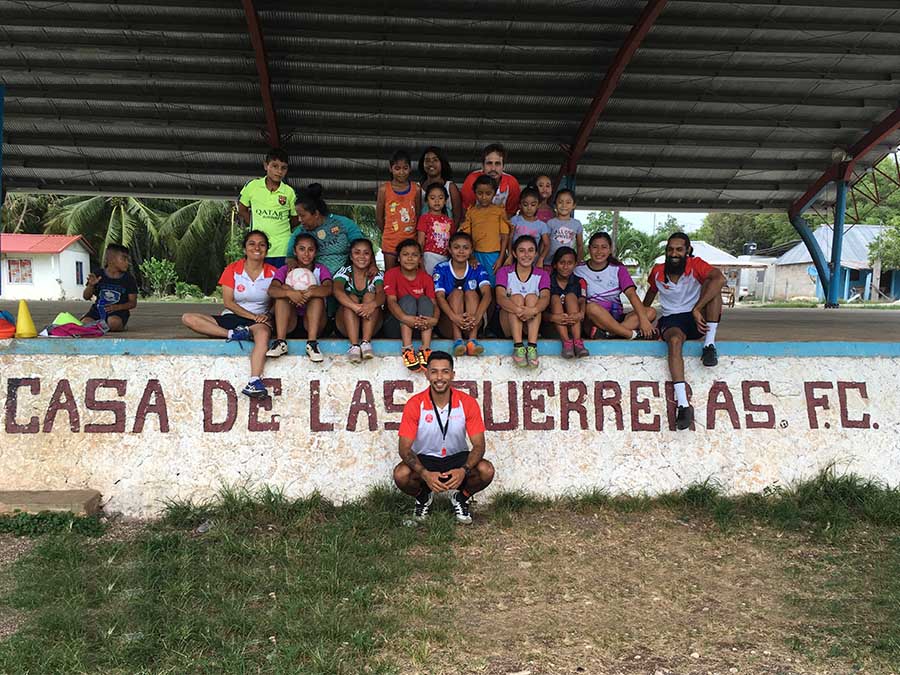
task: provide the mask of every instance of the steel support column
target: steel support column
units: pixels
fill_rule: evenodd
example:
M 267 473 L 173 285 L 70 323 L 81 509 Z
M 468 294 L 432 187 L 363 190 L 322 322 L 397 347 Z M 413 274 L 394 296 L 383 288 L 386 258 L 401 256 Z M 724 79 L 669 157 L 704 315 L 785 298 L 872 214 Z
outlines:
M 280 147 L 280 137 L 275 109 L 271 92 L 271 85 L 266 52 L 262 33 L 253 0 L 242 0 L 249 34 L 254 51 L 261 96 L 266 119 L 266 132 L 268 144 L 272 147 Z
M 3 178 L 2 164 L 3 154 L 2 150 L 3 144 L 3 115 L 5 95 L 5 87 L 0 83 L 0 207 L 5 201 L 5 197 L 6 193 Z M 0 274 L 0 292 L 2 292 L 3 285 L 2 276 Z
M 0 83 L 0 206 L 5 202 L 5 188 L 3 180 L 2 165 L 2 158 L 3 122 L 3 115 L 5 95 L 5 87 Z
M 584 117 L 568 152 L 567 159 L 560 168 L 557 178 L 557 185 L 561 185 L 564 176 L 572 176 L 571 183 L 574 184 L 574 177 L 578 163 L 586 148 L 590 137 L 600 117 L 617 87 L 624 71 L 666 5 L 668 0 L 648 0 L 641 15 L 628 34 L 615 56 L 597 90 L 587 112 Z
M 834 214 L 834 228 L 832 240 L 831 260 L 829 264 L 830 280 L 826 293 L 825 308 L 838 308 L 841 291 L 841 262 L 848 182 L 844 180 L 838 180 L 836 184 L 837 192 Z
M 900 107 L 883 119 L 858 141 L 847 150 L 847 158 L 830 166 L 820 177 L 788 210 L 789 219 L 806 245 L 819 274 L 826 300 L 825 306 L 830 308 L 837 307 L 840 295 L 841 257 L 848 185 L 858 161 L 881 144 L 900 127 Z M 834 231 L 830 263 L 826 263 L 826 259 L 809 226 L 802 215 L 816 200 L 832 181 L 836 185 L 837 193 L 834 214 Z
M 826 298 L 827 300 L 830 284 L 830 277 L 829 264 L 810 227 L 807 222 L 803 217 L 799 215 L 791 219 L 791 222 L 809 252 L 818 273 L 818 278 L 822 286 Z

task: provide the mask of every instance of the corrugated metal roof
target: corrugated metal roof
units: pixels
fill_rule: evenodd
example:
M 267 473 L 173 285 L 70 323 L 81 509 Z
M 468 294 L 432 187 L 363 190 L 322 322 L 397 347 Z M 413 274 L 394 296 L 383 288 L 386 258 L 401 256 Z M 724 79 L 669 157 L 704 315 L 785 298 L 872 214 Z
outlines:
M 876 225 L 845 225 L 843 241 L 841 249 L 841 266 L 853 269 L 867 269 L 871 267 L 869 263 L 869 245 L 888 228 Z M 799 243 L 777 259 L 776 265 L 783 265 L 805 263 L 812 263 L 812 259 L 804 243 Z M 819 228 L 813 233 L 826 258 L 830 260 L 834 227 L 825 225 Z
M 482 146 L 498 141 L 508 146 L 507 170 L 524 182 L 538 173 L 557 173 L 603 75 L 644 6 L 643 0 L 448 0 L 439 4 L 400 0 L 389 3 L 336 0 L 321 8 L 273 0 L 255 2 L 268 54 L 274 103 L 295 186 L 319 180 L 334 201 L 373 201 L 377 183 L 388 178 L 387 157 L 400 146 L 415 155 L 431 143 L 446 149 L 458 179 L 477 166 Z M 894 0 L 670 0 L 624 75 L 578 166 L 579 206 L 679 210 L 785 210 L 831 164 L 832 151 L 849 147 L 900 103 L 900 13 Z M 240 3 L 125 0 L 112 3 L 0 0 L 0 82 L 7 86 L 2 170 L 7 189 L 65 192 L 234 196 L 244 181 L 260 174 L 266 126 L 253 49 Z M 880 150 L 900 144 L 895 133 Z M 879 158 L 876 151 L 859 168 Z

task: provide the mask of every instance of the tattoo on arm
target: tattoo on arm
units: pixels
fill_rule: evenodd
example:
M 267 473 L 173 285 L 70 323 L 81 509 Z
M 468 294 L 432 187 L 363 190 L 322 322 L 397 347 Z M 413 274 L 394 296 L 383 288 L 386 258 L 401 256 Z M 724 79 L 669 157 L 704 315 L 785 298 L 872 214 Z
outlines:
M 425 468 L 418 458 L 416 454 L 410 451 L 402 453 L 402 461 L 407 466 L 419 477 Z

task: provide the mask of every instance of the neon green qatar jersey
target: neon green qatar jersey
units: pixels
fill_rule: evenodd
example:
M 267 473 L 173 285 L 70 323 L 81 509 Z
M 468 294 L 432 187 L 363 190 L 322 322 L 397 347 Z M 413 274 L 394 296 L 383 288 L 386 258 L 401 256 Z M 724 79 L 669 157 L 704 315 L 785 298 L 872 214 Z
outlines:
M 251 228 L 263 231 L 269 239 L 268 257 L 283 257 L 291 234 L 290 218 L 295 215 L 296 194 L 294 190 L 283 181 L 274 193 L 266 187 L 266 179 L 265 177 L 248 181 L 241 191 L 239 201 L 250 209 L 252 217 Z

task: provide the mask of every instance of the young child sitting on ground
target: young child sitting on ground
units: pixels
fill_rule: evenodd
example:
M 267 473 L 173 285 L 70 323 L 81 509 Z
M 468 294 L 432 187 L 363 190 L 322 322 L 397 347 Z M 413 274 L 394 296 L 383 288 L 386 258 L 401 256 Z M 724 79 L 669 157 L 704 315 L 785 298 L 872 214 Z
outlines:
M 517 366 L 529 366 L 535 368 L 539 366 L 537 343 L 543 311 L 550 305 L 550 278 L 548 273 L 541 268 L 533 267 L 537 254 L 537 241 L 529 235 L 524 235 L 517 240 L 513 250 L 516 264 L 502 268 L 497 272 L 496 300 L 500 310 L 500 322 L 504 335 L 512 337 L 514 342 L 513 361 Z M 527 329 L 527 347 L 523 342 L 523 332 Z
M 432 274 L 436 265 L 448 260 L 450 238 L 455 231 L 454 221 L 447 213 L 446 207 L 448 195 L 445 186 L 441 184 L 433 183 L 426 188 L 425 193 L 427 212 L 419 217 L 417 225 L 417 235 L 418 241 L 423 250 L 424 268 L 428 274 Z
M 125 330 L 130 316 L 130 311 L 137 306 L 137 283 L 129 271 L 130 263 L 130 256 L 128 248 L 115 244 L 108 244 L 105 254 L 105 266 L 96 274 L 90 273 L 82 297 L 87 300 L 96 297 L 95 301 L 81 320 L 86 326 L 99 322 L 106 322 L 110 332 L 120 332 Z
M 400 337 L 403 365 L 409 370 L 415 372 L 425 369 L 429 355 L 433 329 L 438 322 L 439 310 L 435 302 L 435 291 L 432 279 L 420 266 L 421 258 L 421 249 L 416 239 L 406 239 L 397 246 L 399 265 L 387 271 L 384 278 L 384 291 L 388 310 L 391 316 L 385 328 L 385 337 L 392 338 Z M 422 345 L 416 353 L 412 344 L 415 330 L 420 333 Z
M 551 277 L 551 297 L 549 310 L 545 314 L 546 321 L 554 325 L 562 342 L 561 354 L 563 358 L 585 357 L 590 355 L 581 338 L 581 325 L 585 317 L 585 282 L 573 274 L 576 264 L 576 252 L 570 247 L 560 247 L 554 254 Z
M 324 361 L 318 343 L 318 336 L 324 331 L 326 323 L 325 300 L 332 295 L 332 276 L 327 267 L 315 261 L 318 247 L 316 238 L 303 230 L 294 237 L 293 255 L 298 265 L 297 269 L 311 272 L 312 278 L 307 277 L 307 282 L 315 282 L 304 289 L 296 288 L 289 283 L 299 275 L 286 264 L 275 273 L 268 290 L 269 296 L 274 299 L 274 309 L 276 338 L 266 353 L 267 357 L 276 358 L 288 353 L 287 338 L 307 338 L 306 353 L 312 362 Z
M 377 193 L 376 208 L 376 225 L 382 232 L 381 248 L 384 258 L 385 269 L 388 270 L 397 265 L 397 246 L 401 241 L 415 236 L 417 219 L 421 206 L 421 193 L 418 184 L 410 180 L 411 162 L 409 155 L 404 150 L 399 150 L 391 156 L 389 163 L 391 180 L 380 185 Z
M 453 338 L 453 356 L 467 355 L 474 356 L 480 355 L 485 350 L 477 339 L 479 328 L 492 300 L 492 289 L 489 277 L 483 265 L 472 267 L 469 263 L 473 248 L 472 236 L 459 231 L 450 238 L 450 261 L 436 265 L 433 276 L 437 304 L 441 311 L 439 326 L 442 336 Z
M 367 239 L 356 239 L 350 243 L 350 259 L 348 264 L 338 270 L 333 277 L 333 294 L 339 306 L 336 317 L 336 329 L 350 340 L 348 355 L 350 362 L 357 363 L 364 359 L 370 359 L 374 357 L 371 341 L 373 337 L 380 329 L 382 321 L 382 308 L 385 302 L 383 273 L 373 266 L 374 251 L 371 241 Z
M 471 234 L 474 244 L 474 255 L 480 265 L 485 268 L 493 285 L 496 272 L 503 265 L 507 243 L 511 229 L 511 224 L 504 207 L 492 203 L 496 190 L 496 181 L 486 174 L 478 177 L 474 182 L 474 188 L 476 203 L 468 209 L 458 230 Z

